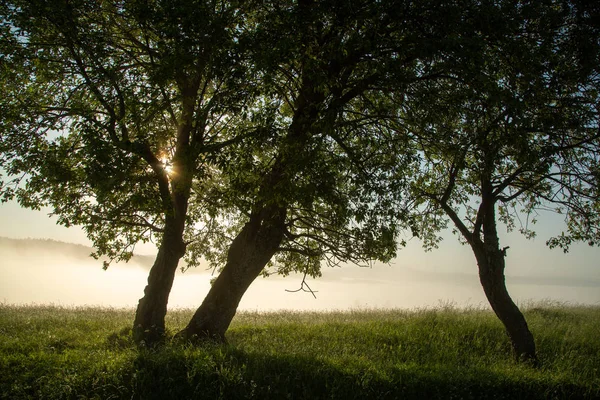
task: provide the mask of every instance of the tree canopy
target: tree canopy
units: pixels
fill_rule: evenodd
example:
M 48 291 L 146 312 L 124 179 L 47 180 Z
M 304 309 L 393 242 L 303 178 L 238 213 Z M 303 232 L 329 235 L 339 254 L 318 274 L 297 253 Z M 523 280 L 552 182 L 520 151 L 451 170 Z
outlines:
M 154 342 L 164 336 L 164 318 L 175 271 L 182 256 L 194 267 L 204 259 L 222 271 L 182 336 L 223 336 L 246 289 L 260 273 L 320 275 L 322 265 L 387 261 L 396 256 L 400 230 L 409 229 L 434 248 L 440 231 L 450 220 L 463 240 L 474 248 L 487 297 L 514 340 L 514 317 L 522 320 L 517 331 L 528 332 L 527 327 L 504 287 L 504 252 L 497 238 L 497 220 L 532 237 L 528 218 L 542 207 L 565 213 L 567 230 L 547 243 L 567 249 L 572 241 L 583 240 L 594 246 L 600 241 L 598 88 L 598 7 L 582 1 L 521 2 L 360 0 L 236 1 L 165 0 L 97 1 L 4 0 L 0 4 L 0 167 L 3 173 L 0 195 L 4 201 L 15 198 L 26 208 L 50 206 L 62 225 L 82 225 L 96 248 L 95 255 L 128 261 L 138 242 L 156 241 L 158 253 L 136 314 L 134 329 L 137 341 Z M 533 351 L 516 344 L 516 353 L 534 356 Z
M 205 154 L 216 152 L 231 141 L 232 131 L 228 129 L 240 109 L 251 100 L 253 81 L 244 73 L 243 64 L 232 59 L 243 55 L 231 50 L 236 46 L 233 35 L 240 18 L 240 11 L 229 1 L 211 9 L 208 4 L 144 2 L 24 2 L 5 7 L 10 21 L 3 43 L 10 39 L 10 48 L 3 52 L 3 81 L 15 84 L 3 88 L 2 164 L 9 176 L 19 179 L 25 174 L 25 185 L 12 185 L 5 181 L 2 194 L 17 197 L 23 205 L 32 207 L 51 206 L 63 225 L 83 225 L 99 253 L 118 259 L 129 257 L 136 242 L 150 240 L 165 229 L 165 218 L 176 213 L 178 199 L 175 192 L 189 190 L 192 178 L 205 168 Z M 193 224 L 187 224 L 186 237 L 196 236 Z M 194 207 L 202 206 L 193 200 Z

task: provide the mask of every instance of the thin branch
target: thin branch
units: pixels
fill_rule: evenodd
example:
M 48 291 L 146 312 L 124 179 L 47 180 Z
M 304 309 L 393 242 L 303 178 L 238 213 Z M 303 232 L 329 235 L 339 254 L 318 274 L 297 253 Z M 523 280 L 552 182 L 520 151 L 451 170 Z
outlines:
M 316 300 L 317 296 L 314 294 L 318 292 L 312 290 L 308 284 L 307 285 L 306 279 L 308 272 L 308 268 L 307 268 L 304 273 L 300 288 L 293 290 L 286 289 L 286 293 L 287 292 L 293 293 L 302 291 L 311 293 Z

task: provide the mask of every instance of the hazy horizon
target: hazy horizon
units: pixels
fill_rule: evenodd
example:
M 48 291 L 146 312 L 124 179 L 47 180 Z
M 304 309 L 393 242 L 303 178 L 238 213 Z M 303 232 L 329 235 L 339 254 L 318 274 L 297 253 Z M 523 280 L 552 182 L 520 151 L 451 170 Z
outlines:
M 430 265 L 412 265 L 402 259 L 404 254 L 408 260 L 415 250 L 408 246 L 391 265 L 375 264 L 371 269 L 351 266 L 323 269 L 323 277 L 307 281 L 318 298 L 306 292 L 292 293 L 285 291 L 299 289 L 302 276 L 257 278 L 241 301 L 240 310 L 272 311 L 277 310 L 308 310 L 319 311 L 370 308 L 424 308 L 450 304 L 460 307 L 489 307 L 478 280 L 476 267 L 468 247 L 461 246 L 444 251 L 451 254 L 453 263 L 464 261 L 464 267 L 450 266 L 450 259 L 437 252 L 421 254 L 421 261 L 428 261 Z M 52 304 L 66 306 L 135 307 L 142 295 L 153 256 L 134 257 L 128 264 L 113 264 L 106 272 L 102 268 L 102 263 L 87 256 L 92 249 L 83 245 L 47 239 L 30 239 L 0 238 L 0 254 L 3 260 L 0 270 L 0 301 L 12 304 Z M 560 274 L 556 269 L 548 268 L 544 274 L 520 273 L 508 262 L 507 284 L 512 297 L 520 304 L 544 301 L 600 305 L 600 275 L 587 276 Z M 197 308 L 210 288 L 211 272 L 204 269 L 190 269 L 185 273 L 177 272 L 169 303 L 169 308 Z

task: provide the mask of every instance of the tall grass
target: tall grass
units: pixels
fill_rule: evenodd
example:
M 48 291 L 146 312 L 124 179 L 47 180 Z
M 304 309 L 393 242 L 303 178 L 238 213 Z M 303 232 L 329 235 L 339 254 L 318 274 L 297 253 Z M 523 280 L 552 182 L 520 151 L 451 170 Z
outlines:
M 380 398 L 499 399 L 600 398 L 600 307 L 569 306 L 547 304 L 529 307 L 525 313 L 536 340 L 542 367 L 537 369 L 514 363 L 508 340 L 500 323 L 491 312 L 477 309 L 462 310 L 446 306 L 428 310 L 376 310 L 323 313 L 238 313 L 230 329 L 227 345 L 207 344 L 200 347 L 170 342 L 157 349 L 137 348 L 131 341 L 129 326 L 133 317 L 133 310 L 0 305 L 0 397 L 8 399 L 42 398 L 47 399 L 156 399 L 215 398 L 299 399 L 332 398 L 349 399 Z M 191 310 L 169 312 L 168 323 L 171 333 L 181 329 L 191 316 Z

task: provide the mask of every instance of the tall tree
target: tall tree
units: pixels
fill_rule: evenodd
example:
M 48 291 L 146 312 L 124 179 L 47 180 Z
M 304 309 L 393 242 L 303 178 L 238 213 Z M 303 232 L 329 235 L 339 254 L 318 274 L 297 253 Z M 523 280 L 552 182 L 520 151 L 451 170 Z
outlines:
M 185 329 L 178 334 L 182 338 L 210 337 L 222 340 L 243 295 L 253 281 L 271 262 L 273 271 L 285 274 L 295 271 L 318 276 L 323 262 L 366 262 L 373 259 L 387 261 L 395 255 L 398 224 L 406 215 L 400 208 L 400 195 L 404 192 L 391 188 L 403 184 L 406 161 L 410 160 L 410 149 L 406 149 L 402 163 L 392 164 L 386 148 L 387 138 L 377 130 L 378 115 L 360 113 L 371 95 L 387 89 L 390 82 L 410 82 L 436 78 L 422 73 L 419 65 L 446 48 L 445 31 L 454 29 L 440 23 L 442 19 L 453 20 L 441 10 L 438 15 L 430 12 L 430 5 L 396 1 L 378 2 L 356 0 L 320 2 L 304 1 L 266 5 L 255 38 L 261 45 L 255 46 L 255 62 L 263 75 L 267 93 L 272 93 L 277 113 L 269 129 L 275 133 L 272 142 L 252 153 L 241 154 L 236 150 L 224 164 L 237 166 L 227 174 L 237 188 L 233 203 L 241 210 L 240 231 L 222 253 L 222 270 L 205 299 Z M 424 16 L 434 27 L 421 25 Z
M 238 122 L 239 111 L 252 99 L 253 80 L 245 74 L 239 35 L 243 33 L 243 11 L 235 1 L 60 1 L 15 1 L 2 1 L 0 21 L 2 25 L 2 64 L 0 165 L 6 172 L 2 187 L 3 199 L 17 198 L 22 205 L 33 208 L 50 206 L 62 225 L 82 225 L 97 249 L 95 256 L 107 256 L 112 260 L 129 260 L 137 242 L 157 241 L 158 253 L 135 316 L 134 333 L 138 341 L 154 342 L 162 338 L 169 294 L 179 260 L 185 254 L 187 241 L 197 236 L 196 220 L 203 214 L 201 197 L 191 187 L 211 178 L 209 156 L 237 140 L 229 127 Z M 235 134 L 252 135 L 251 123 L 238 125 Z
M 504 223 L 509 231 L 516 227 L 529 238 L 535 235 L 529 222 L 535 222 L 535 213 L 540 209 L 564 213 L 568 228 L 567 232 L 547 243 L 567 247 L 572 240 L 586 240 L 591 246 L 599 243 L 599 166 L 600 156 L 598 54 L 598 38 L 583 4 L 576 2 L 553 2 L 497 2 L 482 8 L 480 23 L 494 28 L 492 33 L 483 26 L 474 32 L 470 47 L 476 50 L 463 59 L 459 51 L 446 60 L 457 65 L 456 72 L 434 82 L 422 82 L 414 86 L 408 101 L 402 104 L 397 130 L 412 135 L 422 160 L 412 188 L 416 207 L 422 211 L 422 216 L 414 221 L 427 248 L 435 247 L 438 239 L 436 231 L 445 227 L 448 219 L 453 223 L 455 230 L 472 249 L 478 265 L 480 281 L 490 305 L 505 327 L 517 359 L 537 362 L 534 338 L 522 313 L 509 295 L 505 282 L 505 258 L 508 247 L 501 247 L 498 235 L 498 223 Z

